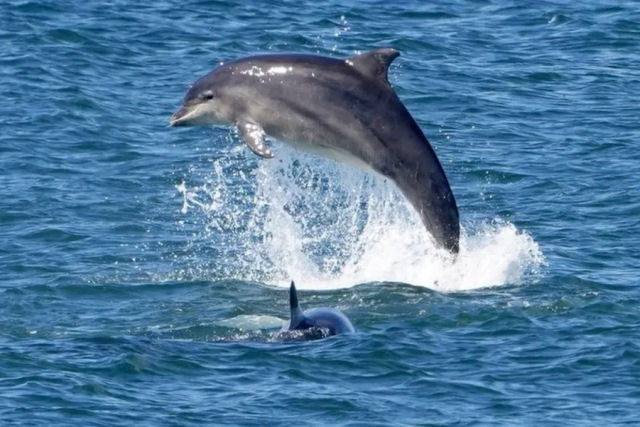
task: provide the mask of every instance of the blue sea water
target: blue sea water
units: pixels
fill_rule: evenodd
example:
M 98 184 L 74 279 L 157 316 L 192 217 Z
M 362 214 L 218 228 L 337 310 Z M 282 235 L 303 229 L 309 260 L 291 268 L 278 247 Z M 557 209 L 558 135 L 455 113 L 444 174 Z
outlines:
M 155 2 L 4 0 L 0 10 L 0 425 L 356 425 L 607 425 L 640 423 L 640 184 L 640 106 L 640 7 L 636 1 L 534 2 L 459 0 L 441 3 L 368 1 L 159 1 Z M 223 61 L 258 53 L 301 52 L 344 58 L 383 45 L 402 51 L 390 69 L 390 81 L 437 151 L 458 201 L 463 229 L 460 257 L 454 263 L 435 249 L 416 215 L 393 186 L 364 172 L 269 141 L 276 159 L 258 160 L 230 130 L 218 127 L 170 129 L 167 121 L 191 83 Z M 333 306 L 350 316 L 357 334 L 307 342 L 280 342 L 272 331 L 288 318 L 287 281 L 296 279 L 303 307 Z

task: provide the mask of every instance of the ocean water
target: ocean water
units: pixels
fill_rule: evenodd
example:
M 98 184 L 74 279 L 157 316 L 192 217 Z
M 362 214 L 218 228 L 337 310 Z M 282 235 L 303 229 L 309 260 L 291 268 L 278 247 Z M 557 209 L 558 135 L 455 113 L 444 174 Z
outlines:
M 163 1 L 158 2 L 6 0 L 0 5 L 0 412 L 0 425 L 294 425 L 607 425 L 640 423 L 640 153 L 640 4 L 632 1 L 538 2 L 482 1 L 423 2 Z M 230 129 L 212 127 L 171 129 L 167 121 L 191 83 L 222 61 L 259 53 L 294 52 L 343 57 L 386 45 L 402 52 L 389 71 L 391 83 L 429 139 L 444 166 L 460 208 L 462 228 L 461 252 L 456 262 L 435 248 L 414 212 L 391 184 L 367 173 L 269 141 L 276 158 L 258 160 Z M 357 329 L 356 334 L 306 342 L 281 342 L 274 333 L 288 317 L 288 283 L 295 278 L 303 307 L 332 306 L 347 314 Z

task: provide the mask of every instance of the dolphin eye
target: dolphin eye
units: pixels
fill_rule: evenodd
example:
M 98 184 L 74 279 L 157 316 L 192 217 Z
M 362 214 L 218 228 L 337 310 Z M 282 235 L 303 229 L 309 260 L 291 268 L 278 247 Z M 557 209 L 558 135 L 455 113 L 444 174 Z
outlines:
M 214 98 L 214 95 L 212 91 L 208 91 L 204 93 L 203 93 L 200 98 L 206 101 L 210 100 Z

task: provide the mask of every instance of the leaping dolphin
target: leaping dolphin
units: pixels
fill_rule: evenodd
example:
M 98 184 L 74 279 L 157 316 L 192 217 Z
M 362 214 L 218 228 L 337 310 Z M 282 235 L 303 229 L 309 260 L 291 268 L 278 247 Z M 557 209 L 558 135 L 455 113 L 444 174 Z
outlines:
M 298 302 L 297 293 L 293 280 L 290 286 L 290 302 L 291 318 L 287 329 L 288 331 L 299 330 L 326 330 L 328 336 L 339 334 L 356 332 L 349 319 L 344 314 L 337 310 L 329 308 L 316 308 L 303 312 L 300 307 Z
M 251 150 L 259 156 L 270 158 L 273 154 L 265 143 L 265 134 L 298 147 L 336 158 L 342 158 L 370 168 L 393 181 L 420 215 L 427 231 L 431 233 L 439 245 L 454 253 L 459 251 L 459 214 L 455 199 L 443 169 L 435 153 L 419 127 L 391 87 L 387 78 L 389 65 L 400 54 L 394 48 L 381 48 L 345 59 L 296 54 L 268 55 L 248 57 L 223 64 L 195 82 L 185 96 L 182 108 L 170 117 L 170 126 L 215 124 L 236 126 L 240 134 Z

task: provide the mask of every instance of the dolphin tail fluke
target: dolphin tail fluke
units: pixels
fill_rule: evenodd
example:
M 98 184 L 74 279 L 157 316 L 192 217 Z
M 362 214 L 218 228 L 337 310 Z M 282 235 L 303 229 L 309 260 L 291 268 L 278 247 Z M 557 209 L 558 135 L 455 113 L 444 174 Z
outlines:
M 394 171 L 394 180 L 398 187 L 420 215 L 426 228 L 439 245 L 453 254 L 457 254 L 459 250 L 460 227 L 458 207 L 446 175 L 435 153 L 426 139 L 415 123 L 416 133 L 422 140 L 422 149 L 411 157 L 405 155 L 401 159 L 402 169 Z

